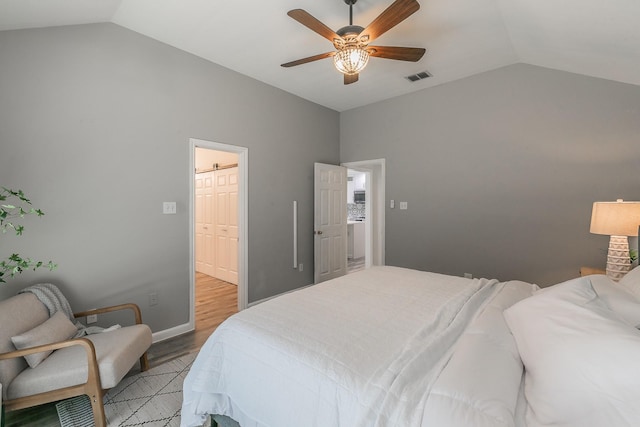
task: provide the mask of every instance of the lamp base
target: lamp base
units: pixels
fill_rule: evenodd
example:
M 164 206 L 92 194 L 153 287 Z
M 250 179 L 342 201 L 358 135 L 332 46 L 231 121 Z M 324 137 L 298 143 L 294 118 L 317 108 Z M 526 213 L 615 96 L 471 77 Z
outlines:
M 615 281 L 619 281 L 623 277 L 631 270 L 631 262 L 630 258 L 628 240 L 626 236 L 615 236 L 611 235 L 610 239 L 607 258 L 606 273 L 607 277 Z

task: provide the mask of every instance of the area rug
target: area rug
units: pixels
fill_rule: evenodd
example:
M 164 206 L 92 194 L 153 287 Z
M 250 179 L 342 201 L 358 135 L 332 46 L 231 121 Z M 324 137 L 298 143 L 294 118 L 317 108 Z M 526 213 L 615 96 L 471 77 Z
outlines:
M 180 426 L 180 411 L 182 403 L 182 390 L 183 382 L 197 354 L 191 353 L 158 366 L 145 372 L 124 379 L 114 388 L 108 391 L 105 397 L 105 410 L 107 421 L 109 426 L 125 427 L 130 426 Z
M 191 353 L 170 361 L 144 372 L 124 378 L 117 386 L 106 393 L 104 399 L 105 411 L 108 427 L 131 427 L 135 426 L 154 427 L 178 427 L 180 423 L 180 413 L 182 401 L 182 389 L 183 381 L 197 354 Z M 77 398 L 67 400 L 57 405 L 60 422 L 62 427 L 83 427 L 87 411 L 92 421 L 90 404 L 87 396 L 81 396 Z

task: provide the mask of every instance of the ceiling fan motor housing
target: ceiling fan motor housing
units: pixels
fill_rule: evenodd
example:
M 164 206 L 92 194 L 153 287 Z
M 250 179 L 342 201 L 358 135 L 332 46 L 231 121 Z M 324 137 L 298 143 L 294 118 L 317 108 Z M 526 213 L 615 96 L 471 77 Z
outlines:
M 356 25 L 349 25 L 344 27 L 343 27 L 336 31 L 336 34 L 342 38 L 340 39 L 334 39 L 334 46 L 338 49 L 342 49 L 348 46 L 351 47 L 363 47 L 366 43 L 361 43 L 357 36 L 365 29 L 363 27 Z
M 343 27 L 336 31 L 336 35 L 337 34 L 342 37 L 349 36 L 351 35 L 356 36 L 360 34 L 364 29 L 363 27 L 356 25 L 349 25 L 344 27 Z

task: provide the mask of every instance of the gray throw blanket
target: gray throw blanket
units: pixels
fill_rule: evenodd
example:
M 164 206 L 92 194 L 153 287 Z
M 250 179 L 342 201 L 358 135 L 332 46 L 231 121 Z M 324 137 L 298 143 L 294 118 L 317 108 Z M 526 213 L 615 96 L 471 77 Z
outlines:
M 57 311 L 61 311 L 66 314 L 69 319 L 74 321 L 73 312 L 67 299 L 57 287 L 50 283 L 43 283 L 41 284 L 37 284 L 21 290 L 17 293 L 33 293 L 47 308 L 49 312 L 49 317 L 53 316 Z
M 31 286 L 21 290 L 17 293 L 32 293 L 46 306 L 49 312 L 49 317 L 53 316 L 57 311 L 62 311 L 69 319 L 77 327 L 78 331 L 74 337 L 76 338 L 91 334 L 103 332 L 120 328 L 120 325 L 115 325 L 106 329 L 101 327 L 94 326 L 89 328 L 76 320 L 68 300 L 56 286 L 50 283 L 44 283 Z

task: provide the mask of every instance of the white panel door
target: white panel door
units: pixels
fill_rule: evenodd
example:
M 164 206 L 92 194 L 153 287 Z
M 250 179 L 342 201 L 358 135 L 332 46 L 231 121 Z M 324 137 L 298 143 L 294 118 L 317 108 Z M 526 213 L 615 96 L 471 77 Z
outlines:
M 215 272 L 214 230 L 214 176 L 213 172 L 197 173 L 195 181 L 195 263 L 196 271 L 213 276 Z
M 215 204 L 216 208 L 215 223 L 216 260 L 214 276 L 220 279 L 237 285 L 238 281 L 238 167 L 219 170 L 215 172 Z
M 326 280 L 341 276 L 346 274 L 347 256 L 347 215 L 346 202 L 347 180 L 347 169 L 344 167 L 319 163 L 315 163 L 314 170 L 314 273 L 315 284 Z

